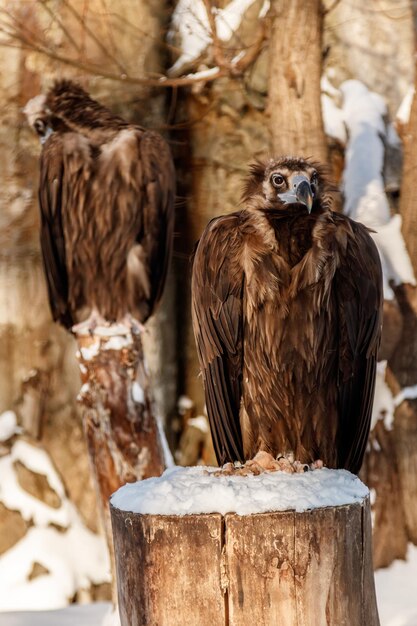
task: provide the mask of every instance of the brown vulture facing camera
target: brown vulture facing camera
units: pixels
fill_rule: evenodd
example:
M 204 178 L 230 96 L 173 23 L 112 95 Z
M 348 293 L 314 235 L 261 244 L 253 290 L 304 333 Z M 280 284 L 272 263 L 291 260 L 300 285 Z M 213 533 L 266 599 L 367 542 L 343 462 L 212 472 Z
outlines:
M 382 314 L 382 274 L 378 251 L 366 227 L 331 210 L 331 190 L 321 166 L 308 160 L 296 158 L 282 158 L 252 165 L 243 196 L 243 210 L 213 219 L 206 228 L 197 246 L 193 265 L 192 286 L 193 325 L 205 389 L 206 403 L 218 463 L 257 459 L 288 457 L 305 465 L 319 460 L 331 468 L 345 468 L 355 473 L 360 469 L 369 433 Z
M 136 319 L 141 325 L 152 313 L 162 293 L 171 252 L 174 214 L 175 176 L 170 150 L 161 136 L 122 119 L 91 98 L 79 84 L 64 80 L 56 83 L 47 94 L 32 99 L 27 105 L 25 111 L 29 121 L 40 137 L 43 146 L 41 155 L 39 197 L 41 216 L 41 246 L 51 308 L 54 319 L 68 328 L 88 317 L 83 325 L 92 330 L 98 323 L 122 321 L 132 325 Z

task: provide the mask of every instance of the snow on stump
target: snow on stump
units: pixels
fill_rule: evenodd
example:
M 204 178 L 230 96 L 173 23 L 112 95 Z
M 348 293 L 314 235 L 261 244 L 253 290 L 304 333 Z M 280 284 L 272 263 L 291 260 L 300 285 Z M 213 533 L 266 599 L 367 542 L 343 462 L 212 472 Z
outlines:
M 213 476 L 214 468 L 172 468 L 159 477 L 123 486 L 111 498 L 111 512 L 118 584 L 119 608 L 122 626 L 244 626 L 255 624 L 290 626 L 379 626 L 373 575 L 369 491 L 357 477 L 344 470 L 314 470 L 303 474 L 267 473 L 257 476 Z

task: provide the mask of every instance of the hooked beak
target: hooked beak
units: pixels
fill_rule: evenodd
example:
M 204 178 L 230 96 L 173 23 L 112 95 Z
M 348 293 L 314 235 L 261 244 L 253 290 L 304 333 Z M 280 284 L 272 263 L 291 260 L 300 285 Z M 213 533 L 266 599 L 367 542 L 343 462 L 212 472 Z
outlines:
M 49 137 L 53 134 L 53 130 L 51 127 L 47 127 L 45 134 L 41 135 L 40 136 L 40 141 L 42 145 L 46 142 Z
M 307 180 L 302 180 L 298 185 L 296 189 L 296 193 L 295 194 L 298 201 L 304 204 L 307 208 L 309 214 L 311 213 L 313 202 L 313 193 L 310 184 Z
M 284 204 L 301 203 L 305 205 L 310 215 L 313 204 L 314 194 L 309 181 L 308 178 L 303 175 L 298 175 L 293 177 L 291 185 L 293 187 L 288 191 L 277 195 Z

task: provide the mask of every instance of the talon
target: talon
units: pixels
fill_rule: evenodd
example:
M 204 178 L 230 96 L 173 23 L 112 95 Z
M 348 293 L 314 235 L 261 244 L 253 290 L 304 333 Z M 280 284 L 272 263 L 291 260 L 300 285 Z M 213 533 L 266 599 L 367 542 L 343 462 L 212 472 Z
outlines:
M 319 459 L 309 464 L 295 459 L 293 452 L 280 454 L 275 458 L 268 452 L 261 450 L 253 458 L 248 460 L 243 464 L 237 461 L 226 463 L 222 468 L 210 473 L 216 477 L 225 476 L 257 476 L 266 472 L 270 472 L 279 471 L 292 474 L 295 473 L 303 473 L 324 467 L 323 461 Z

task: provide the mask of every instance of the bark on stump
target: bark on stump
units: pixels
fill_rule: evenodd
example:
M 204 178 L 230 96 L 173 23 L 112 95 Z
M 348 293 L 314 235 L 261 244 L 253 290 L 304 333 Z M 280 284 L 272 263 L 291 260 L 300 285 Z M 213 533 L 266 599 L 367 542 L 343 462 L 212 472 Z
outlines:
M 100 512 L 104 526 L 112 564 L 113 600 L 116 601 L 115 569 L 110 514 L 108 502 L 112 493 L 126 483 L 160 475 L 165 469 L 164 453 L 157 422 L 153 410 L 149 380 L 140 335 L 112 333 L 104 335 L 77 335 L 79 349 L 78 356 L 83 384 L 78 398 L 80 405 L 92 471 L 97 492 Z
M 123 511 L 111 505 L 111 511 L 118 581 L 119 609 L 122 626 L 245 626 L 256 623 L 271 626 L 379 626 L 373 574 L 370 508 L 367 496 L 360 503 L 312 510 L 301 513 L 291 511 L 239 516 L 233 513 L 223 516 L 219 513 L 181 516 L 145 515 Z

